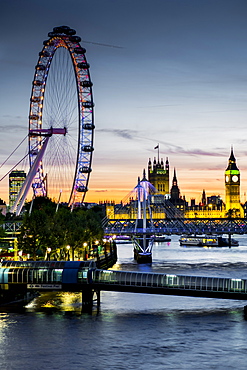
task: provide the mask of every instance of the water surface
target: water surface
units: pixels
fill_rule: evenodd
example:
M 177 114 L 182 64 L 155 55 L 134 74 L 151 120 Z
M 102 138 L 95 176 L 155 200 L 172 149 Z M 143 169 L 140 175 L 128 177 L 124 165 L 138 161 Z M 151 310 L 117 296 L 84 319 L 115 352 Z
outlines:
M 141 369 L 145 370 L 178 369 L 246 369 L 247 357 L 246 349 L 247 323 L 243 316 L 243 301 L 187 297 L 163 296 L 131 293 L 109 292 L 102 292 L 100 311 L 94 310 L 93 315 L 81 314 L 80 301 L 80 294 L 68 293 L 56 295 L 47 294 L 34 301 L 23 311 L 12 312 L 3 308 L 0 313 L 0 357 L 1 369 L 69 369 L 115 369 Z M 206 276 L 215 276 L 247 278 L 247 236 L 234 236 L 241 242 L 238 248 L 185 248 L 179 246 L 178 236 L 173 236 L 171 243 L 155 244 L 153 252 L 153 265 L 137 265 L 133 258 L 132 244 L 122 244 L 118 246 L 119 259 L 113 269 L 158 272 Z

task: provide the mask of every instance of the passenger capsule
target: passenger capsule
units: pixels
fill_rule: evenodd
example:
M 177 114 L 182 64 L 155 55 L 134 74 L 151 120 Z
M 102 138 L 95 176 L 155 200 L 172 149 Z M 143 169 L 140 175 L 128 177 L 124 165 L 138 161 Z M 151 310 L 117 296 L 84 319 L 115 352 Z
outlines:
M 36 70 L 46 70 L 46 66 L 41 64 L 37 64 L 39 65 L 36 65 L 35 69 L 36 67 Z
M 43 40 L 43 45 L 45 46 L 50 45 L 48 46 L 53 46 L 54 44 L 54 42 L 49 40 L 45 40 L 44 42 Z
M 48 37 L 52 38 L 53 37 L 58 36 L 58 33 L 53 32 L 49 32 L 48 35 Z
M 33 85 L 40 86 L 44 85 L 43 84 L 43 81 L 38 80 L 34 80 L 36 81 L 33 81 Z
M 50 53 L 48 51 L 44 50 L 40 52 L 39 55 L 40 56 L 45 57 L 49 57 L 50 55 Z
M 33 183 L 32 185 L 33 189 L 40 188 L 42 188 L 42 184 L 37 183 Z
M 82 150 L 85 152 L 93 152 L 94 150 L 94 148 L 90 145 L 84 145 L 83 147 L 82 145 Z
M 85 62 L 82 62 L 77 64 L 78 68 L 84 69 L 88 69 L 90 67 L 89 63 Z
M 81 47 L 79 48 L 74 49 L 74 53 L 77 54 L 85 54 L 86 53 L 86 49 Z
M 82 101 L 82 106 L 85 108 L 92 108 L 94 105 L 94 103 L 90 101 L 84 101 L 83 103 Z
M 79 186 L 75 189 L 79 192 L 87 192 L 88 191 L 87 187 L 86 187 L 83 185 Z
M 81 42 L 81 37 L 77 36 L 70 36 L 69 39 L 71 42 Z
M 73 29 L 67 29 L 69 30 L 65 30 L 64 32 L 66 35 L 70 35 L 71 36 L 76 34 L 76 31 Z
M 93 130 L 95 127 L 95 125 L 91 123 L 87 123 L 83 124 L 83 129 L 89 130 Z
M 79 172 L 82 173 L 89 173 L 93 170 L 91 168 L 86 166 L 83 166 L 79 168 Z
M 62 28 L 62 26 L 57 26 L 59 27 L 54 27 L 53 29 L 53 33 L 54 32 L 60 33 Z
M 39 116 L 37 115 L 29 115 L 29 119 L 32 120 L 38 120 L 39 118 Z
M 66 26 L 57 26 L 59 27 L 54 27 L 53 30 L 53 32 L 58 33 L 65 33 L 69 31 L 70 29 L 70 27 Z
M 40 102 L 40 97 L 36 97 L 32 96 L 30 99 L 30 101 L 35 103 Z
M 87 80 L 83 81 L 80 83 L 82 87 L 92 87 L 93 85 L 94 84 L 90 81 Z
M 30 152 L 31 155 L 37 155 L 38 154 L 38 150 L 36 149 L 32 149 Z M 30 136 L 32 136 L 31 134 Z

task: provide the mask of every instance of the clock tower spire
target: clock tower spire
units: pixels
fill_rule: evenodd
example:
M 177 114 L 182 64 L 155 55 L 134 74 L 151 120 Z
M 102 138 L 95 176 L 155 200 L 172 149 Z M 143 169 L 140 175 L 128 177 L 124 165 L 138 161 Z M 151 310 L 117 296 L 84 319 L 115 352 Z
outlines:
M 228 213 L 230 212 L 232 217 L 244 217 L 243 213 L 243 209 L 240 203 L 240 172 L 236 164 L 236 160 L 233 152 L 233 148 L 231 148 L 231 153 L 228 162 L 228 166 L 226 170 L 225 171 L 225 196 L 226 212 Z

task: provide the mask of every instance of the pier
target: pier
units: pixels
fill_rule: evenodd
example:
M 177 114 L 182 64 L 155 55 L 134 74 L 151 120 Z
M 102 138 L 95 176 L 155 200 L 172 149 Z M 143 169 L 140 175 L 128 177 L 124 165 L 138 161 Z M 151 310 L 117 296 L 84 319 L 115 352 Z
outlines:
M 152 273 L 121 271 L 97 269 L 95 263 L 91 261 L 43 261 L 33 262 L 5 261 L 0 268 L 0 294 L 2 299 L 6 296 L 17 296 L 24 295 L 31 292 L 58 291 L 65 291 L 82 292 L 82 305 L 88 310 L 92 309 L 94 297 L 96 294 L 97 304 L 100 305 L 100 291 L 113 291 L 152 294 L 186 296 L 243 300 L 247 300 L 247 279 L 181 275 L 174 274 Z

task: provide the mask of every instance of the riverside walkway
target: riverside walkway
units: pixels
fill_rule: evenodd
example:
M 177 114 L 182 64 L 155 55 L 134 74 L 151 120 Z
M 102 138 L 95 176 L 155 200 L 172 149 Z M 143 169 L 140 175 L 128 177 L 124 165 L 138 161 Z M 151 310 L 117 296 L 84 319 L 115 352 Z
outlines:
M 113 291 L 118 291 L 142 293 L 147 293 L 167 295 L 173 295 L 218 298 L 247 300 L 247 280 L 245 279 L 226 278 L 214 277 L 193 276 L 157 273 L 150 273 L 108 270 L 96 270 L 92 273 L 92 285 L 95 289 Z
M 33 291 L 73 291 L 82 292 L 82 303 L 86 306 L 92 306 L 94 293 L 96 293 L 99 305 L 100 291 L 113 291 L 170 295 L 202 297 L 230 299 L 247 300 L 247 279 L 226 278 L 218 277 L 178 275 L 174 274 L 134 272 L 130 271 L 121 271 L 97 269 L 94 263 L 90 261 L 45 261 L 31 262 L 7 261 L 2 263 L 0 270 L 0 291 L 1 297 L 6 293 L 18 294 Z

